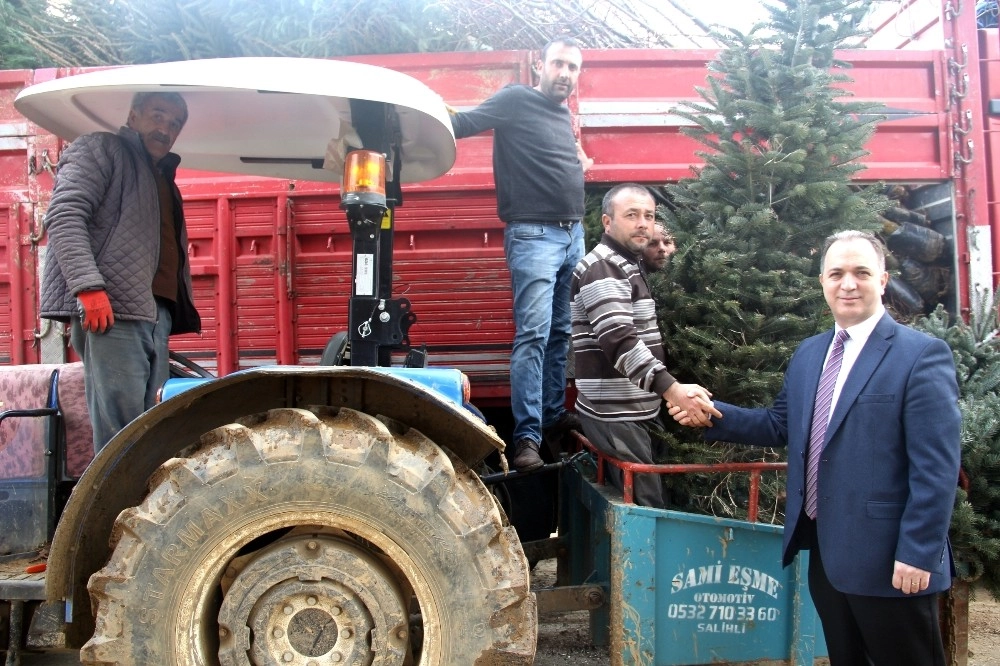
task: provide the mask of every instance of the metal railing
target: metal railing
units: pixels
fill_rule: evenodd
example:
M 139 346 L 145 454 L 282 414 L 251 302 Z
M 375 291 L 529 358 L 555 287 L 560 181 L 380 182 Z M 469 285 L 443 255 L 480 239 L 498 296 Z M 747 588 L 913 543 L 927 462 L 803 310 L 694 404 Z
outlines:
M 591 452 L 597 459 L 597 483 L 605 486 L 604 471 L 604 462 L 623 471 L 623 499 L 626 504 L 634 504 L 634 474 L 639 473 L 670 474 L 747 472 L 750 476 L 748 515 L 748 522 L 757 522 L 759 510 L 759 496 L 761 473 L 765 471 L 783 471 L 787 469 L 787 462 L 756 462 L 697 464 L 654 464 L 636 463 L 619 460 L 600 451 L 581 433 L 573 430 L 572 434 L 580 447 Z

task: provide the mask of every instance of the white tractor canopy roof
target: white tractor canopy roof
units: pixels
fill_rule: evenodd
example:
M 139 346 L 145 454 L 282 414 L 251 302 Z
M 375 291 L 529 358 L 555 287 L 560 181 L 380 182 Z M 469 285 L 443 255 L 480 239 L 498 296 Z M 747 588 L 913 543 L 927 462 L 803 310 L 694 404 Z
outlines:
M 302 180 L 339 182 L 342 170 L 335 155 L 347 145 L 360 146 L 352 124 L 351 99 L 391 104 L 398 121 L 402 182 L 421 182 L 445 174 L 455 162 L 456 146 L 446 106 L 440 96 L 415 78 L 389 69 L 355 62 L 317 59 L 256 57 L 197 60 L 120 67 L 61 78 L 24 88 L 14 102 L 18 111 L 37 125 L 69 141 L 91 131 L 115 131 L 126 122 L 132 96 L 138 92 L 178 92 L 185 98 L 190 116 L 173 148 L 186 168 Z

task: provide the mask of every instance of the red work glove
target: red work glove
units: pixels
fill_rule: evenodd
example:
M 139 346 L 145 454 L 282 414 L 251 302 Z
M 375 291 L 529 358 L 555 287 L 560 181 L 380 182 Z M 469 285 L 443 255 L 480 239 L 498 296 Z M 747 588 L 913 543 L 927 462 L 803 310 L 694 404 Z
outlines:
M 88 332 L 105 333 L 114 323 L 114 315 L 106 291 L 102 290 L 80 291 L 77 296 L 82 327 Z

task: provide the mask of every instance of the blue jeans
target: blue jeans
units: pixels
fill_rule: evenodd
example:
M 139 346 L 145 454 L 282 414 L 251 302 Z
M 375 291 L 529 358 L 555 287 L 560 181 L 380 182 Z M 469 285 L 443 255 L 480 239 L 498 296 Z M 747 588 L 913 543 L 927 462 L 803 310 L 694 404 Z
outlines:
M 505 254 L 512 281 L 515 334 L 510 364 L 512 410 L 515 422 L 513 440 L 528 439 L 541 443 L 541 428 L 554 424 L 564 412 L 567 357 L 571 335 L 570 292 L 572 273 L 584 253 L 584 234 L 581 222 L 577 222 L 567 229 L 558 225 L 523 221 L 506 223 L 504 238 Z
M 157 323 L 119 319 L 103 334 L 84 331 L 77 317 L 72 319 L 71 338 L 72 346 L 84 363 L 85 392 L 94 438 L 95 454 L 99 452 L 118 431 L 156 403 L 156 393 L 169 376 L 168 339 L 172 323 L 171 311 L 163 304 L 158 303 Z

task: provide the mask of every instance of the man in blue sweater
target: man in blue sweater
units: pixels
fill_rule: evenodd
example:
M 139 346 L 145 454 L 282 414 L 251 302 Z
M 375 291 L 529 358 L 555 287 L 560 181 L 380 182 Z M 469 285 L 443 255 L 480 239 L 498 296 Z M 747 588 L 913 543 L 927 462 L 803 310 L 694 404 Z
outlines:
M 539 77 L 537 86 L 508 85 L 472 110 L 451 115 L 456 139 L 494 130 L 493 165 L 498 217 L 505 222 L 504 247 L 512 284 L 515 334 L 510 364 L 512 410 L 515 420 L 513 465 L 521 472 L 542 467 L 539 446 L 543 439 L 553 441 L 570 428 L 579 427 L 575 415 L 565 411 L 566 366 L 570 335 L 570 286 L 573 270 L 584 253 L 584 234 L 580 220 L 584 213 L 584 171 L 589 161 L 577 142 L 566 101 L 576 86 L 582 62 L 582 51 L 574 40 L 562 37 L 547 44 L 535 66 Z

